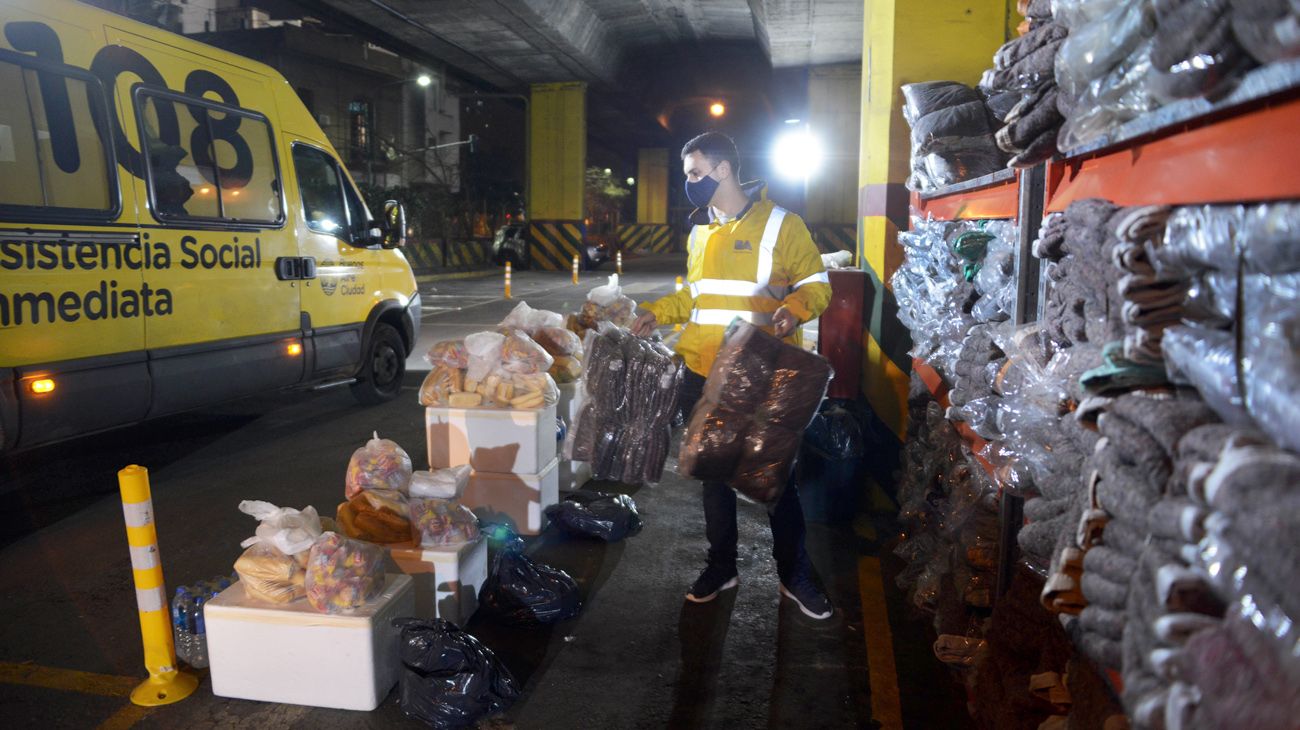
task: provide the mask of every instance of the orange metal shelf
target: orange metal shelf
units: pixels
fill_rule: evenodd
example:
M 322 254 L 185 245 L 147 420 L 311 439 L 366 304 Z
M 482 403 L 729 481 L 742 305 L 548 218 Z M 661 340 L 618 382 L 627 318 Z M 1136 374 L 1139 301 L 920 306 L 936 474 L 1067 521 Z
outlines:
M 911 195 L 911 208 L 913 214 L 924 216 L 928 215 L 937 220 L 966 220 L 1014 218 L 1018 215 L 1019 171 L 1013 176 L 982 187 L 926 198 L 914 191 Z
M 1300 98 L 1293 97 L 1247 110 L 1226 118 L 1197 120 L 1156 138 L 1139 141 L 1117 150 L 1048 164 L 1046 211 L 1060 211 L 1076 200 L 1102 196 L 1121 206 L 1162 204 L 1177 205 L 1300 198 L 1300 144 L 1296 144 L 1296 131 L 1300 129 Z

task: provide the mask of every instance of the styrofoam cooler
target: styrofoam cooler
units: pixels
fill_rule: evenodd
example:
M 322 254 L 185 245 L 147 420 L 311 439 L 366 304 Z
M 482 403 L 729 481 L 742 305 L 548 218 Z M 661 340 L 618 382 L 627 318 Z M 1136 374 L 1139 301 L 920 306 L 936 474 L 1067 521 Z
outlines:
M 470 464 L 477 471 L 497 473 L 539 474 L 557 457 L 556 404 L 541 409 L 529 410 L 435 407 L 426 407 L 426 423 L 429 467 L 434 470 Z
M 590 463 L 561 459 L 559 465 L 559 490 L 574 490 L 579 489 L 592 479 L 593 472 Z
M 397 569 L 411 577 L 414 582 L 415 602 L 415 615 L 424 618 L 442 618 L 463 627 L 477 609 L 479 592 L 487 577 L 488 567 L 487 541 L 483 537 L 458 547 L 436 548 L 413 548 L 391 547 L 387 549 Z
M 206 604 L 204 610 L 213 694 L 223 697 L 361 711 L 373 711 L 397 683 L 400 669 L 399 632 L 392 624 L 392 619 L 414 615 L 415 597 L 411 577 L 395 574 L 388 576 L 382 593 L 352 614 L 328 614 L 315 611 L 305 599 L 286 604 L 268 604 L 246 596 L 243 582 L 237 582 Z
M 501 473 L 473 470 L 469 483 L 460 501 L 485 523 L 505 523 L 521 535 L 537 535 L 545 526 L 544 509 L 559 501 L 559 458 L 553 458 L 545 468 L 534 474 L 514 473 Z

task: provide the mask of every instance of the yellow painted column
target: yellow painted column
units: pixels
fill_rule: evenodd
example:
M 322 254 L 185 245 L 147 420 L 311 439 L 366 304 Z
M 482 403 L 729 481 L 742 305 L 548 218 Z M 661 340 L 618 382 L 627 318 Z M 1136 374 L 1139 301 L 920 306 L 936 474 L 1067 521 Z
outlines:
M 529 109 L 529 168 L 531 200 L 527 201 L 528 209 L 531 264 L 536 268 L 560 271 L 567 270 L 574 255 L 583 255 L 585 231 L 586 105 L 586 84 L 581 82 L 532 84 Z
M 874 290 L 866 299 L 862 390 L 878 416 L 901 439 L 905 434 L 911 341 L 897 317 L 897 306 L 888 281 L 902 260 L 896 233 L 908 226 L 908 192 L 904 186 L 910 167 L 909 128 L 902 116 L 902 84 L 947 79 L 974 85 L 1013 26 L 1014 0 L 932 0 L 924 3 L 901 0 L 864 0 L 864 49 L 862 63 L 861 116 L 857 206 L 857 249 L 862 268 L 870 273 Z
M 641 148 L 638 153 L 638 171 L 636 181 L 637 205 L 637 224 L 667 224 L 669 172 L 669 151 L 665 148 Z

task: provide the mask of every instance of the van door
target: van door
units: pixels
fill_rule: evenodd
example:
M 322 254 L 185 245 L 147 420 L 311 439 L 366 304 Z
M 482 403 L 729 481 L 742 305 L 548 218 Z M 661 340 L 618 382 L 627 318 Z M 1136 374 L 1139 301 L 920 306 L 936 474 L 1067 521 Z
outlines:
M 170 294 L 165 306 L 156 306 L 146 321 L 145 336 L 153 382 L 151 417 L 301 382 L 303 376 L 299 284 L 303 275 L 291 226 L 287 228 L 280 167 L 271 117 L 276 107 L 267 80 L 248 71 L 113 29 L 109 41 L 121 44 L 122 71 L 115 76 L 118 116 L 138 161 L 136 188 L 141 205 L 141 225 L 151 245 L 168 251 L 172 260 L 148 273 L 151 285 Z M 157 71 L 138 84 L 140 64 L 147 64 Z
M 144 254 L 134 222 L 132 190 L 121 188 L 107 118 L 106 88 L 87 69 L 97 42 L 92 30 L 34 15 L 17 16 L 6 6 L 0 21 L 0 225 L 0 425 L 0 447 L 44 442 L 140 420 L 150 404 L 143 330 L 148 297 L 143 280 Z
M 367 240 L 370 221 L 367 211 L 333 155 L 307 142 L 291 139 L 294 179 L 301 205 L 298 235 L 303 254 L 315 259 L 318 279 L 302 289 L 303 310 L 310 315 L 315 346 L 314 377 L 345 376 L 354 374 L 360 366 L 364 326 L 369 313 L 376 303 L 375 293 L 371 291 L 380 272 L 382 249 Z

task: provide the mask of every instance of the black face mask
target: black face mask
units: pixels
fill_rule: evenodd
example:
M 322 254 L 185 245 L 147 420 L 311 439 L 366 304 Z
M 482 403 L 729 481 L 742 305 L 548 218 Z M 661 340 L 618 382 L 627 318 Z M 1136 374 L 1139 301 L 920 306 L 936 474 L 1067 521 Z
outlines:
M 698 208 L 704 208 L 709 205 L 718 188 L 720 183 L 706 174 L 700 180 L 693 182 L 688 179 L 685 184 L 685 192 L 689 201 Z

